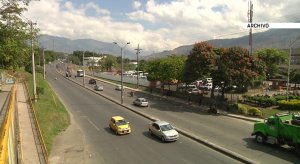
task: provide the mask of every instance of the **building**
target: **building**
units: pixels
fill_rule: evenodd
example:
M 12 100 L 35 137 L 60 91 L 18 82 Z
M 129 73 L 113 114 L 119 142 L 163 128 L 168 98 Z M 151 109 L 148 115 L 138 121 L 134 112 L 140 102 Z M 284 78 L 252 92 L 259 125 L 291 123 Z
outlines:
M 292 54 L 291 57 L 291 65 L 300 65 L 300 54 L 299 53 L 297 54 Z
M 98 67 L 99 65 L 99 61 L 100 61 L 104 58 L 106 58 L 106 56 L 102 56 L 104 57 L 84 57 L 83 65 L 85 66 L 89 66 L 87 67 L 92 66 Z

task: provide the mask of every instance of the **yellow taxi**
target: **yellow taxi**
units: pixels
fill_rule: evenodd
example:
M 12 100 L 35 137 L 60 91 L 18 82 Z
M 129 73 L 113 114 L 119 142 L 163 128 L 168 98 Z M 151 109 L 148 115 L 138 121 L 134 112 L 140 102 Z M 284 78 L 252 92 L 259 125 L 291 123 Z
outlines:
M 114 116 L 112 117 L 111 117 L 110 121 L 109 126 L 117 135 L 126 134 L 132 133 L 131 132 L 131 128 L 129 122 L 124 119 L 123 117 L 119 116 Z

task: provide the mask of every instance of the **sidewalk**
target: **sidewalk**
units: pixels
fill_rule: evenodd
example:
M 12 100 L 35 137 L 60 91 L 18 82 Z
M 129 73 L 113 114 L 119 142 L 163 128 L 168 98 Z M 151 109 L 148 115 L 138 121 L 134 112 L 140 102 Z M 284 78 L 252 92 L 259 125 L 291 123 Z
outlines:
M 20 144 L 21 152 L 21 162 L 25 164 L 36 164 L 40 163 L 40 162 L 37 149 L 33 132 L 32 128 L 33 129 L 31 121 L 29 111 L 30 113 L 30 108 L 27 102 L 28 100 L 27 96 L 26 95 L 24 86 L 21 83 L 17 84 L 17 109 L 19 125 Z

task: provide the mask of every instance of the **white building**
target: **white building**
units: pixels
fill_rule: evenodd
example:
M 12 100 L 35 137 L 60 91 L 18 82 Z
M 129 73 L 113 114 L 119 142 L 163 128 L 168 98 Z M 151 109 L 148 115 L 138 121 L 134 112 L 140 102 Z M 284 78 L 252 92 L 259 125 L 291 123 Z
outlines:
M 89 66 L 87 67 L 92 66 L 97 66 L 95 67 L 99 66 L 99 63 L 98 62 L 102 60 L 104 58 L 106 58 L 106 56 L 102 56 L 104 57 L 84 57 L 83 65 L 85 66 Z

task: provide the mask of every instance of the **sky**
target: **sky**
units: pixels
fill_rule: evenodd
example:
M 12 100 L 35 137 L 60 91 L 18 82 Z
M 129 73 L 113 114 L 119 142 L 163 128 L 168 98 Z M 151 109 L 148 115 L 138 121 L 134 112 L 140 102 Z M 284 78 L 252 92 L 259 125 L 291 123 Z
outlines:
M 139 43 L 141 49 L 145 51 L 158 52 L 166 50 L 171 50 L 180 46 L 193 44 L 197 42 L 213 39 L 217 39 L 232 38 L 240 36 L 247 35 L 249 30 L 241 25 L 248 22 L 248 0 L 44 0 L 34 1 L 29 2 L 28 11 L 23 14 L 28 19 L 37 22 L 37 26 L 40 30 L 40 34 L 45 34 L 73 39 L 93 39 L 105 42 L 116 42 L 122 45 L 129 42 L 128 49 L 136 49 Z M 300 22 L 300 12 L 299 8 L 300 4 L 300 0 L 252 0 L 253 4 L 253 22 L 272 22 L 277 23 L 296 22 Z M 259 32 L 262 30 L 254 30 L 254 32 Z

